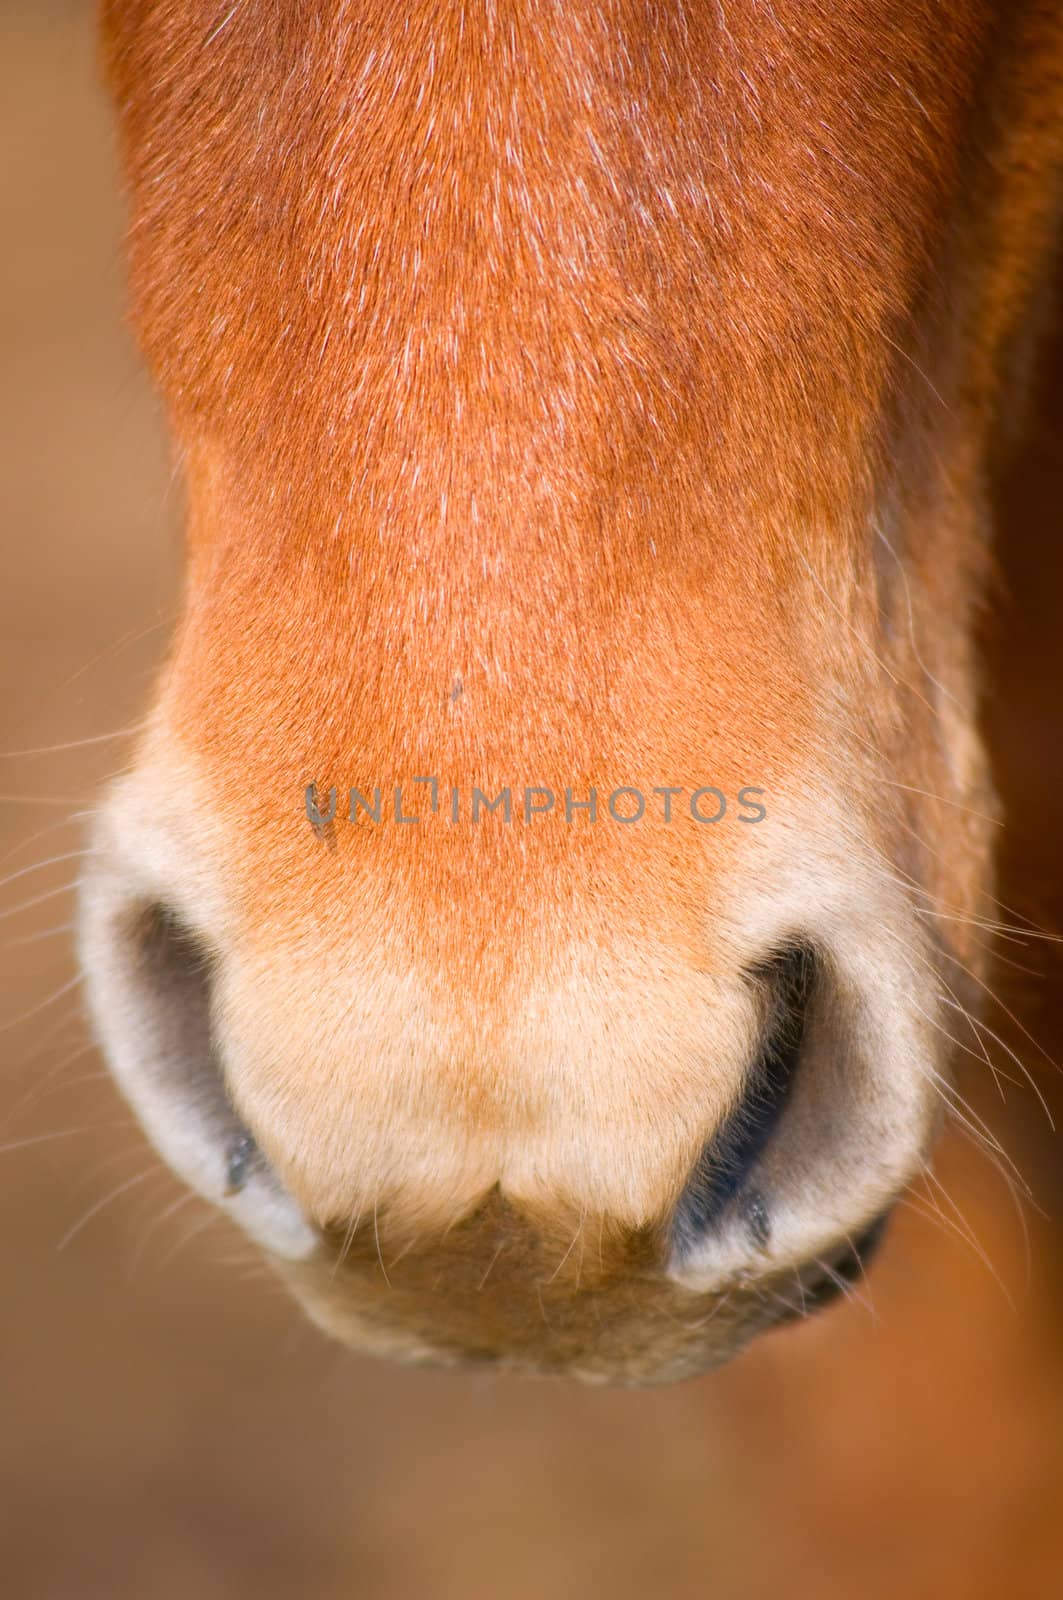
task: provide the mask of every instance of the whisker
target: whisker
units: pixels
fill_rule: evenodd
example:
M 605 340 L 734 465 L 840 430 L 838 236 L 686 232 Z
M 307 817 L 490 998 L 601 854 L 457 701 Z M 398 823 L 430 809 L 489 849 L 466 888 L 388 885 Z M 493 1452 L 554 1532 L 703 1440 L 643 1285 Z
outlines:
M 172 1263 L 179 1253 L 183 1250 L 194 1240 L 222 1220 L 224 1214 L 208 1206 L 206 1215 L 195 1220 L 191 1228 L 185 1232 L 165 1255 L 160 1258 L 156 1265 L 160 1272 Z
M 560 1274 L 582 1233 L 585 1218 L 581 1215 L 580 1221 L 568 1246 L 554 1271 L 546 1281 L 549 1284 L 554 1282 Z
M 48 1096 L 87 1081 L 98 1081 L 110 1078 L 110 1073 L 103 1069 L 90 1074 L 84 1074 L 72 1079 L 63 1079 L 59 1076 L 68 1067 L 95 1048 L 94 1042 L 90 1040 L 82 1044 L 65 1056 L 40 1078 L 35 1081 L 11 1107 L 8 1122 L 12 1122 L 22 1113 L 37 1105 Z
M 374 1238 L 378 1262 L 387 1286 L 391 1289 L 391 1283 L 384 1262 L 381 1249 L 378 1222 L 378 1208 L 374 1202 L 373 1213 Z
M 38 906 L 60 895 L 73 892 L 77 887 L 77 879 L 50 889 L 23 902 L 16 906 L 7 908 L 0 912 L 0 921 L 6 920 Z
M 980 1065 L 984 1061 L 988 1065 L 999 1090 L 1000 1089 L 999 1076 L 997 1070 L 984 1052 L 979 1054 L 956 1038 L 948 1029 L 913 1002 L 914 1008 L 926 1021 L 946 1038 L 956 1049 L 978 1061 Z M 945 996 L 939 996 L 938 999 L 944 1000 Z M 1001 1089 L 1001 1099 L 1005 1098 Z
M 875 1302 L 866 1260 L 860 1253 L 851 1235 L 845 1233 L 844 1237 L 858 1268 L 860 1284 L 863 1288 L 858 1291 L 855 1284 L 849 1284 L 864 1305 L 873 1323 L 877 1326 L 882 1324 Z
M 75 989 L 82 981 L 82 973 L 77 973 L 70 979 L 44 1000 L 36 1004 L 22 1013 L 0 1024 L 0 1032 L 5 1032 L 22 1024 L 39 1014 L 65 995 Z
M 9 759 L 22 759 L 56 754 L 120 739 L 130 736 L 140 731 L 147 726 L 148 718 L 145 717 L 129 727 L 112 732 L 78 739 L 48 746 L 11 751 L 0 751 L 0 760 Z
M 188 1190 L 180 1195 L 148 1223 L 133 1255 L 130 1260 L 127 1272 L 127 1280 L 132 1281 L 151 1239 L 162 1225 L 192 1202 L 207 1203 L 193 1190 Z
M 977 1139 L 1004 1161 L 1013 1174 L 1015 1180 L 1026 1193 L 1028 1188 L 1018 1168 L 985 1123 L 954 1086 L 950 1084 L 934 1068 L 924 1068 L 924 1073 L 936 1086 L 951 1115 Z
M 58 1252 L 64 1250 L 92 1219 L 119 1197 L 150 1178 L 160 1176 L 160 1170 L 157 1164 L 125 1181 L 92 1206 L 62 1238 L 56 1248 Z
M 8 950 L 29 946 L 74 930 L 77 926 L 76 921 L 69 921 L 44 930 L 7 941 L 3 948 Z
M 725 1291 L 716 1301 L 705 1316 L 692 1322 L 685 1321 L 681 1319 L 672 1318 L 678 1325 L 689 1332 L 698 1332 L 712 1322 L 721 1312 L 730 1307 L 733 1297 L 731 1291 Z
M 861 1308 L 874 1323 L 878 1323 L 878 1319 L 868 1298 L 857 1290 L 855 1286 L 845 1278 L 824 1258 L 816 1257 L 814 1262 L 848 1302 Z
M 139 1126 L 131 1120 L 120 1123 L 108 1123 L 81 1125 L 77 1127 L 53 1131 L 37 1135 L 31 1135 L 19 1140 L 0 1145 L 0 1155 L 12 1153 L 35 1146 L 46 1144 L 61 1139 L 81 1134 L 118 1129 L 126 1129 Z
M 27 851 L 45 839 L 74 825 L 78 820 L 77 813 L 69 813 L 33 833 L 18 839 L 16 843 L 0 857 L 0 866 Z
M 991 1260 L 975 1238 L 945 1214 L 928 1198 L 925 1203 L 921 1197 L 909 1194 L 900 1199 L 898 1203 L 937 1227 L 944 1237 L 957 1239 L 966 1246 L 987 1271 L 1004 1298 L 1010 1309 L 1015 1309 L 1013 1300 Z
M 54 806 L 70 807 L 70 795 L 52 796 L 12 793 L 6 794 L 0 793 L 0 803 L 13 805 Z
M 1056 1072 L 1060 1072 L 1060 1066 L 1002 1000 L 1001 996 L 993 990 L 975 973 L 955 956 L 951 958 L 983 992 L 988 998 L 1023 1035 L 1048 1065 Z
M 477 1286 L 478 1291 L 482 1291 L 486 1284 L 488 1279 L 504 1248 L 505 1241 L 501 1240 L 497 1246 Z
M 59 1039 L 73 1027 L 77 1029 L 76 1037 L 79 1042 L 85 1037 L 86 1025 L 78 996 L 59 1008 L 34 1036 L 32 1049 L 18 1058 L 17 1065 L 21 1074 L 26 1075 L 35 1064 L 50 1055 Z
M 362 1202 L 354 1215 L 346 1231 L 340 1250 L 333 1266 L 331 1275 L 334 1279 L 348 1257 L 359 1225 L 362 1212 Z
M 1052 1133 L 1056 1131 L 1056 1124 L 1047 1100 L 1029 1070 L 1014 1050 L 985 1022 L 967 1014 L 972 1027 L 988 1035 L 1016 1064 L 1038 1100 L 1044 1112 Z M 944 1003 L 958 1009 L 964 1009 L 942 996 Z
M 948 1206 L 957 1222 L 957 1231 L 994 1278 L 1011 1309 L 1015 1310 L 1014 1302 L 1000 1275 L 964 1213 L 935 1172 L 928 1166 L 922 1175 L 928 1185 L 932 1184 L 934 1188 Z M 948 1221 L 944 1213 L 940 1212 L 943 1221 Z
M 937 919 L 965 924 L 1021 944 L 1031 939 L 1055 944 L 1063 942 L 1063 936 L 1030 925 L 1012 924 L 980 917 L 974 913 L 939 899 L 896 863 L 886 863 L 880 858 L 874 864 L 874 869 L 883 880 L 891 882 L 924 901 L 934 901 L 934 906 L 920 906 L 913 908 L 917 914 L 931 916 Z M 940 853 L 933 851 L 915 830 L 904 824 L 908 834 L 942 860 Z M 1000 906 L 1005 912 L 1010 908 Z
M 94 853 L 91 846 L 84 846 L 75 850 L 64 852 L 29 865 L 10 874 L 0 881 L 0 889 L 6 888 L 10 884 L 32 873 L 63 862 L 83 858 L 87 855 Z

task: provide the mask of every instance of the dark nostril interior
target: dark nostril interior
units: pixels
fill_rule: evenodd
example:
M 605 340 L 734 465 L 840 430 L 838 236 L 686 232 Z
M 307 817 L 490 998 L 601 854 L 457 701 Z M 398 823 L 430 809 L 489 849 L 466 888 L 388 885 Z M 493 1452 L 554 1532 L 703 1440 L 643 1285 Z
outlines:
M 237 1194 L 262 1159 L 252 1135 L 233 1110 L 216 1056 L 211 1035 L 210 1007 L 213 960 L 205 946 L 174 912 L 156 901 L 130 911 L 127 929 L 134 981 L 138 986 L 156 1036 L 154 1057 L 157 1071 L 165 1075 L 167 1089 L 207 1127 L 224 1152 L 227 1195 Z
M 728 1204 L 740 1194 L 780 1121 L 796 1075 L 804 1037 L 806 1013 L 815 983 L 816 959 L 809 945 L 795 942 L 750 970 L 750 977 L 766 994 L 766 1013 L 760 1044 L 748 1073 L 739 1102 L 706 1145 L 676 1209 L 672 1225 L 673 1241 L 680 1251 L 692 1247 L 717 1220 Z M 754 1237 L 767 1234 L 767 1217 L 758 1213 L 758 1195 L 750 1189 L 744 1197 L 749 1225 Z

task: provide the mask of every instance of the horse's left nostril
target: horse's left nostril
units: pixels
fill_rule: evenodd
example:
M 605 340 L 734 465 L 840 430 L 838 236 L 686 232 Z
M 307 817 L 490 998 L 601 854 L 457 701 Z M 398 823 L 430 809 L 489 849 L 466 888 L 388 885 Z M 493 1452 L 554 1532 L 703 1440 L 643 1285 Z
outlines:
M 766 995 L 766 1013 L 760 1044 L 745 1081 L 739 1101 L 705 1147 L 677 1207 L 672 1224 L 673 1241 L 680 1253 L 697 1243 L 733 1200 L 742 1204 L 753 1239 L 765 1243 L 770 1224 L 762 1197 L 750 1180 L 755 1167 L 780 1122 L 797 1073 L 804 1035 L 806 1014 L 815 983 L 817 959 L 809 945 L 794 942 L 751 970 L 751 977 Z

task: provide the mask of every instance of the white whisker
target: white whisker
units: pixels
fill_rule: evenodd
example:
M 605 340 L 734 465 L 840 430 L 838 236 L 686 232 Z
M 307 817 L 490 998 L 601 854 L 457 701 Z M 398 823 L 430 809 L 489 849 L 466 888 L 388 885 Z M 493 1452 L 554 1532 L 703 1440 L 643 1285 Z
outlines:
M 158 1165 L 153 1165 L 150 1169 L 143 1171 L 119 1185 L 91 1207 L 64 1235 L 56 1247 L 57 1251 L 63 1251 L 91 1220 L 100 1214 L 102 1210 L 128 1191 L 151 1178 L 160 1176 Z

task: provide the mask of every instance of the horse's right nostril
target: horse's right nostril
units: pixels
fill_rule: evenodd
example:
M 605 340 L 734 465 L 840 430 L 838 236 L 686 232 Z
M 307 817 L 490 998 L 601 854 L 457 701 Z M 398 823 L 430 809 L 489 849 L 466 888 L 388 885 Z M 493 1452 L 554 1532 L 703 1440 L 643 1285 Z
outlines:
M 745 1210 L 752 1237 L 760 1243 L 766 1242 L 769 1223 L 762 1198 L 750 1179 L 755 1167 L 780 1122 L 797 1073 L 805 1030 L 806 1013 L 816 979 L 816 957 L 810 945 L 794 942 L 751 970 L 751 977 L 765 991 L 767 1007 L 760 1045 L 747 1075 L 739 1101 L 704 1148 L 673 1218 L 673 1240 L 680 1253 L 697 1243 L 730 1203 L 738 1197 Z

